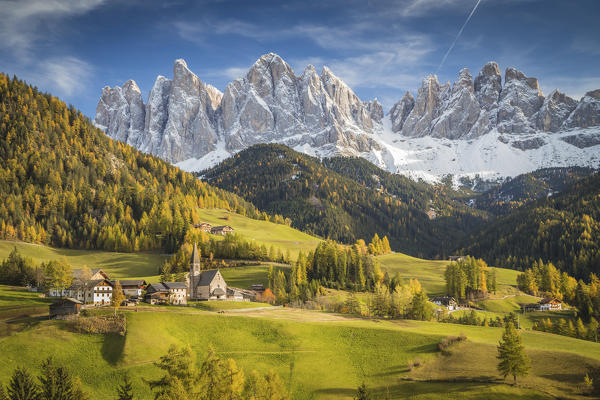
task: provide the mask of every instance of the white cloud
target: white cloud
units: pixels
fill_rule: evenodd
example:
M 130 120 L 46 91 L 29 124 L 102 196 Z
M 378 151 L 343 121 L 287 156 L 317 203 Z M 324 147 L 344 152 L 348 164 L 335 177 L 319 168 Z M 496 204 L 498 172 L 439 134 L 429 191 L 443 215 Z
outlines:
M 86 90 L 87 83 L 92 71 L 92 67 L 86 62 L 74 57 L 64 57 L 60 58 L 53 58 L 40 63 L 37 71 L 33 74 L 36 81 L 55 92 L 62 95 L 70 96 L 77 93 Z
M 64 18 L 83 14 L 101 5 L 106 0 L 0 0 L 0 37 L 4 38 L 0 42 L 0 47 L 10 51 L 17 57 L 21 59 L 28 59 L 32 48 L 38 40 L 48 40 L 53 32 L 57 30 L 57 22 Z

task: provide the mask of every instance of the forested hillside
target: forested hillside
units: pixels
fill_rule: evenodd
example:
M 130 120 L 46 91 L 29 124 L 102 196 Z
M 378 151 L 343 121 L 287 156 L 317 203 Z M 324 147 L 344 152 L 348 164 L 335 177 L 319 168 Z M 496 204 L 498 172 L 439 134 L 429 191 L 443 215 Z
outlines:
M 592 169 L 580 167 L 564 167 L 562 168 L 545 168 L 526 174 L 522 174 L 499 185 L 487 191 L 474 199 L 474 206 L 479 209 L 491 212 L 496 215 L 505 215 L 530 202 L 541 198 L 554 195 L 564 190 L 579 180 L 591 175 L 596 171 Z
M 197 222 L 196 207 L 216 207 L 228 209 L 256 218 L 264 217 L 254 206 L 235 195 L 213 187 L 155 157 L 140 152 L 127 145 L 111 140 L 78 111 L 51 95 L 45 94 L 17 79 L 0 74 L 0 238 L 21 240 L 63 247 L 131 251 L 157 249 L 172 251 L 179 247 L 189 223 Z
M 600 273 L 600 174 L 595 174 L 579 181 L 559 194 L 544 198 L 524 206 L 507 216 L 497 219 L 465 242 L 463 252 L 482 258 L 493 265 L 521 269 L 528 268 L 539 259 L 552 262 L 560 269 L 578 278 L 588 278 L 590 272 Z
M 443 192 L 430 186 L 386 173 L 366 161 L 340 158 L 321 162 L 317 159 L 297 152 L 283 145 L 270 144 L 253 146 L 226 160 L 216 167 L 202 173 L 203 179 L 218 187 L 235 192 L 265 211 L 280 214 L 292 219 L 294 227 L 342 242 L 353 243 L 358 239 L 370 239 L 375 233 L 388 236 L 393 249 L 414 255 L 426 257 L 442 257 L 449 253 L 465 233 L 480 225 L 484 218 L 484 213 L 467 207 L 452 200 L 446 200 Z

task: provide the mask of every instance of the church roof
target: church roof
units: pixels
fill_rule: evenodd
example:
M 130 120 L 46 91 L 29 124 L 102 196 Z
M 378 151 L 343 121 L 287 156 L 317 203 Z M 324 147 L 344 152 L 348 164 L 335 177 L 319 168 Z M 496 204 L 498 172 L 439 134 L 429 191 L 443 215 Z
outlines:
M 202 272 L 200 280 L 198 284 L 198 286 L 207 286 L 214 280 L 216 276 L 219 272 L 218 270 L 208 270 L 210 271 L 206 271 Z
M 194 246 L 191 258 L 191 263 L 192 265 L 196 264 L 200 264 L 200 259 L 199 254 L 196 243 L 194 243 Z

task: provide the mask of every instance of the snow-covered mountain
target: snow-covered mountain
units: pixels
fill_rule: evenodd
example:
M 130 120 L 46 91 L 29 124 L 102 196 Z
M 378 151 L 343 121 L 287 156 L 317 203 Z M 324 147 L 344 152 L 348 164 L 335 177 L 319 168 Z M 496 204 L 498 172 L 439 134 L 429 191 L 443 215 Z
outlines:
M 474 80 L 467 69 L 461 70 L 455 83 L 440 84 L 436 76 L 426 76 L 415 98 L 409 91 L 394 105 L 386 116 L 378 100 L 362 102 L 345 83 L 325 66 L 320 74 L 310 64 L 298 77 L 287 63 L 275 54 L 269 53 L 259 58 L 245 76 L 228 84 L 224 93 L 201 81 L 182 60 L 175 60 L 172 81 L 159 75 L 145 105 L 138 85 L 130 79 L 122 87 L 104 88 L 97 109 L 95 123 L 111 137 L 168 160 L 187 170 L 202 170 L 243 149 L 258 143 L 273 142 L 286 144 L 300 151 L 321 157 L 336 155 L 355 155 L 363 157 L 391 171 L 434 182 L 447 174 L 490 179 L 512 176 L 544 167 L 581 165 L 598 168 L 600 164 L 600 90 L 588 92 L 579 102 L 556 90 L 545 98 L 536 80 L 513 68 L 506 69 L 503 86 L 499 66 L 494 62 L 487 63 Z

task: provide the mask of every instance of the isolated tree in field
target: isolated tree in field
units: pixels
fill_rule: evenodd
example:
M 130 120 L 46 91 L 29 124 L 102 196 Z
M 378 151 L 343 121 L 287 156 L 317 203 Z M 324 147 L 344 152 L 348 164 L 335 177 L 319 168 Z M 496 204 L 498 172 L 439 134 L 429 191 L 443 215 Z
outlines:
M 125 299 L 125 298 L 122 287 L 119 281 L 116 281 L 116 282 L 113 288 L 112 295 L 111 304 L 114 308 L 114 315 L 116 316 L 117 311 L 121 304 Z
M 72 272 L 71 267 L 65 260 L 61 261 L 54 260 L 44 264 L 45 287 L 49 290 L 56 290 L 62 295 L 62 291 L 71 285 L 72 279 Z
M 527 376 L 530 368 L 530 361 L 524 350 L 524 346 L 522 344 L 521 338 L 512 322 L 508 322 L 498 346 L 498 355 L 497 357 L 500 361 L 498 365 L 498 369 L 505 378 L 508 376 L 513 376 L 515 385 L 517 382 L 517 378 Z
M 127 374 L 123 376 L 123 378 L 122 382 L 117 388 L 117 400 L 133 400 L 134 398 L 131 382 L 128 375 Z
M 356 400 L 370 400 L 371 396 L 364 382 L 363 382 L 361 386 L 358 387 L 356 395 L 354 398 Z
M 21 367 L 15 369 L 15 370 L 8 385 L 6 393 L 8 398 L 12 400 L 41 400 L 39 387 L 36 383 L 33 378 L 25 368 L 19 368 Z

